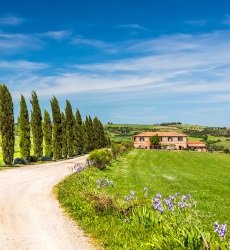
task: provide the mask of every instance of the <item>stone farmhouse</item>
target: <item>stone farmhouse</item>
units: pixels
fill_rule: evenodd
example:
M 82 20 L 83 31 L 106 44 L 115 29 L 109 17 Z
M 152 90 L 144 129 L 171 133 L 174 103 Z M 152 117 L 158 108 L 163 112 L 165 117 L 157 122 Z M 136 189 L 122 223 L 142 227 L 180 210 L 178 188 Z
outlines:
M 133 138 L 134 140 L 134 148 L 151 149 L 152 147 L 149 138 L 158 135 L 160 138 L 160 148 L 164 149 L 168 149 L 175 150 L 173 149 L 179 150 L 188 149 L 196 151 L 207 151 L 207 149 L 205 143 L 201 142 L 189 142 L 186 134 L 182 134 L 174 132 L 162 132 L 158 131 L 160 132 L 143 132 L 134 136 Z

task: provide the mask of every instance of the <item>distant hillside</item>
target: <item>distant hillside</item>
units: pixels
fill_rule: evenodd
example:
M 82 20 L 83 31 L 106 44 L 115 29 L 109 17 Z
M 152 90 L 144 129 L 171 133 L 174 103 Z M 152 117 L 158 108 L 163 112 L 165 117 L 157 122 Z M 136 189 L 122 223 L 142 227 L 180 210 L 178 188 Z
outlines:
M 139 133 L 143 131 L 173 131 L 186 134 L 189 136 L 189 140 L 194 141 L 205 141 L 210 150 L 217 150 L 219 151 L 230 150 L 230 129 L 223 127 L 212 127 L 196 125 L 187 124 L 183 124 L 179 122 L 169 122 L 167 123 L 155 124 L 149 125 L 151 124 L 115 124 L 109 123 L 105 125 L 105 129 L 111 137 L 112 141 L 132 141 L 132 136 Z

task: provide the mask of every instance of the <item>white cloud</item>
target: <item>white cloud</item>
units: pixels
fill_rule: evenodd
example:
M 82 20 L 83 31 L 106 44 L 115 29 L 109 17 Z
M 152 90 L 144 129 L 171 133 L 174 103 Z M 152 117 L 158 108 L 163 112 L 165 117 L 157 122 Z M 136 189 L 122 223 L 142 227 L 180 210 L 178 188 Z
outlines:
M 145 100 L 166 101 L 173 102 L 172 97 L 174 98 L 174 102 L 180 101 L 182 103 L 222 103 L 230 101 L 226 98 L 230 95 L 230 76 L 229 72 L 230 66 L 230 32 L 226 31 L 218 31 L 210 33 L 195 35 L 187 35 L 179 34 L 168 36 L 164 36 L 143 42 L 138 43 L 129 48 L 130 53 L 134 53 L 135 57 L 117 60 L 91 64 L 70 66 L 62 69 L 62 73 L 54 72 L 50 74 L 40 75 L 39 72 L 24 74 L 22 75 L 18 73 L 14 74 L 14 78 L 9 77 L 9 81 L 14 82 L 19 85 L 14 90 L 15 95 L 24 90 L 24 94 L 30 95 L 31 90 L 38 89 L 39 96 L 65 95 L 79 93 L 118 93 L 122 98 L 139 100 Z M 87 39 L 79 38 L 78 43 L 90 46 L 96 45 L 98 47 L 105 48 L 107 44 L 97 40 L 97 42 Z M 43 65 L 35 64 L 34 67 L 43 67 Z M 22 87 L 22 82 L 27 88 Z
M 38 36 L 45 37 L 56 40 L 62 40 L 66 38 L 70 37 L 71 33 L 70 31 L 66 30 L 61 30 L 57 31 L 52 31 L 46 32 L 39 34 L 37 34 Z
M 109 52 L 116 52 L 117 50 L 115 46 L 109 43 L 105 42 L 101 40 L 93 39 L 84 38 L 80 36 L 73 39 L 72 40 L 72 44 L 81 46 L 81 45 L 85 46 L 94 47 L 94 48 L 103 50 Z
M 190 20 L 186 22 L 188 24 L 192 26 L 196 26 L 200 27 L 204 26 L 209 22 L 207 20 L 203 19 L 193 19 L 195 20 Z
M 6 16 L 0 17 L 0 25 L 4 25 L 15 26 L 21 25 L 24 21 L 25 23 L 25 19 L 23 18 L 22 18 L 12 15 L 8 15 Z
M 1 70 L 12 71 L 28 71 L 34 71 L 44 69 L 48 67 L 48 65 L 44 63 L 37 63 L 28 61 L 20 60 L 16 61 L 12 61 L 0 60 L 0 66 Z
M 141 25 L 133 23 L 134 24 L 123 24 L 116 27 L 119 28 L 125 28 L 130 29 L 141 30 L 146 31 L 150 31 L 152 30 Z
M 5 54 L 3 55 L 9 54 L 13 54 L 22 53 L 26 50 L 27 51 L 30 49 L 36 50 L 41 48 L 42 46 L 42 41 L 37 37 L 32 34 L 19 34 L 21 33 L 16 34 L 8 33 L 2 33 L 4 32 L 0 33 L 0 54 Z
M 24 51 L 33 50 L 39 50 L 43 48 L 47 41 L 47 39 L 50 39 L 60 41 L 71 37 L 71 32 L 67 30 L 58 30 L 56 31 L 50 31 L 42 33 L 11 33 L 1 32 L 0 30 L 0 55 L 16 54 L 20 54 L 26 52 Z

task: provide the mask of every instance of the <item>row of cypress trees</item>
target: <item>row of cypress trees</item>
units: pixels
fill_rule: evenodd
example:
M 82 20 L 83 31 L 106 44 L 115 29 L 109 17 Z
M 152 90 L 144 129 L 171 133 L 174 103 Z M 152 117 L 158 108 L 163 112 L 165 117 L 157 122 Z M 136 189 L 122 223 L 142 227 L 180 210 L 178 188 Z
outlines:
M 20 113 L 18 119 L 19 140 L 20 152 L 21 157 L 30 161 L 31 151 L 32 148 L 36 158 L 41 158 L 45 155 L 47 157 L 51 157 L 55 160 L 70 157 L 84 153 L 90 152 L 91 150 L 105 147 L 110 143 L 109 139 L 106 135 L 101 121 L 96 117 L 92 120 L 90 116 L 86 116 L 85 122 L 83 121 L 79 110 L 74 115 L 70 101 L 66 100 L 65 110 L 61 112 L 58 101 L 55 96 L 50 100 L 52 115 L 52 120 L 48 111 L 44 110 L 43 118 L 39 103 L 38 96 L 34 90 L 31 95 L 31 99 L 30 101 L 32 108 L 30 117 L 25 98 L 21 94 L 20 105 Z M 13 163 L 14 156 L 15 134 L 14 114 L 12 97 L 6 85 L 2 84 L 0 86 L 0 130 L 2 138 L 2 148 L 3 160 L 7 166 Z

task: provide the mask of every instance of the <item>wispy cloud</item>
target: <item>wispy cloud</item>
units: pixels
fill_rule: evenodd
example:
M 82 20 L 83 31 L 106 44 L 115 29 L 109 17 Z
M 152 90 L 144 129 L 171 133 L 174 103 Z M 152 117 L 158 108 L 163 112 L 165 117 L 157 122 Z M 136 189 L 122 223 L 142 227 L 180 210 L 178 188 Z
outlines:
M 28 61 L 23 60 L 11 61 L 4 60 L 0 60 L 0 66 L 1 70 L 12 71 L 30 71 L 34 71 L 44 69 L 48 67 L 49 67 L 49 65 L 45 63 L 40 63 Z
M 131 24 L 123 24 L 116 27 L 119 28 L 132 29 L 146 31 L 150 31 L 152 30 L 139 24 L 133 23 Z
M 94 95 L 101 93 L 100 101 L 104 98 L 108 102 L 118 102 L 122 99 L 131 102 L 133 101 L 138 102 L 142 105 L 147 101 L 149 105 L 162 103 L 170 105 L 198 105 L 228 103 L 230 92 L 230 78 L 229 71 L 230 65 L 229 61 L 230 55 L 230 31 L 216 31 L 216 32 L 193 35 L 176 34 L 169 36 L 163 36 L 126 47 L 124 51 L 128 49 L 132 55 L 124 59 L 109 61 L 102 63 L 85 64 L 63 67 L 61 73 L 54 70 L 52 73 L 40 73 L 39 71 L 29 72 L 22 75 L 19 71 L 14 74 L 10 74 L 6 81 L 14 82 L 16 86 L 13 91 L 15 96 L 22 92 L 25 95 L 29 96 L 32 89 L 37 88 L 39 96 L 68 95 L 86 93 Z M 79 45 L 84 44 L 88 46 L 92 46 L 92 40 L 78 40 Z M 46 65 L 29 64 L 31 68 L 45 68 Z M 107 44 L 98 42 L 98 46 L 104 49 Z M 21 61 L 19 69 L 24 64 Z
M 5 54 L 3 55 L 10 54 L 15 54 L 24 52 L 25 50 L 34 49 L 40 49 L 42 46 L 42 42 L 38 37 L 31 34 L 20 34 L 4 33 L 0 33 L 0 54 Z
M 56 40 L 62 40 L 70 37 L 71 36 L 71 32 L 68 30 L 61 30 L 57 31 L 50 31 L 38 34 L 37 35 L 41 37 L 45 37 Z
M 14 15 L 6 15 L 8 16 L 4 16 L 0 17 L 0 26 L 3 25 L 16 26 L 20 25 L 25 22 L 25 19 Z
M 71 32 L 67 30 L 59 30 L 55 31 L 51 31 L 40 33 L 12 33 L 0 32 L 0 55 L 16 54 L 20 54 L 30 50 L 39 50 L 43 48 L 47 41 L 47 39 L 50 39 L 56 41 L 61 41 L 65 39 L 71 39 Z
M 93 47 L 94 48 L 104 50 L 108 52 L 116 52 L 116 47 L 111 44 L 101 40 L 93 39 L 84 38 L 79 36 L 73 39 L 72 40 L 72 44 L 82 46 L 82 45 L 85 46 Z
M 188 24 L 192 26 L 196 26 L 200 27 L 204 26 L 209 22 L 205 19 L 193 19 L 195 20 L 190 20 L 186 22 Z

